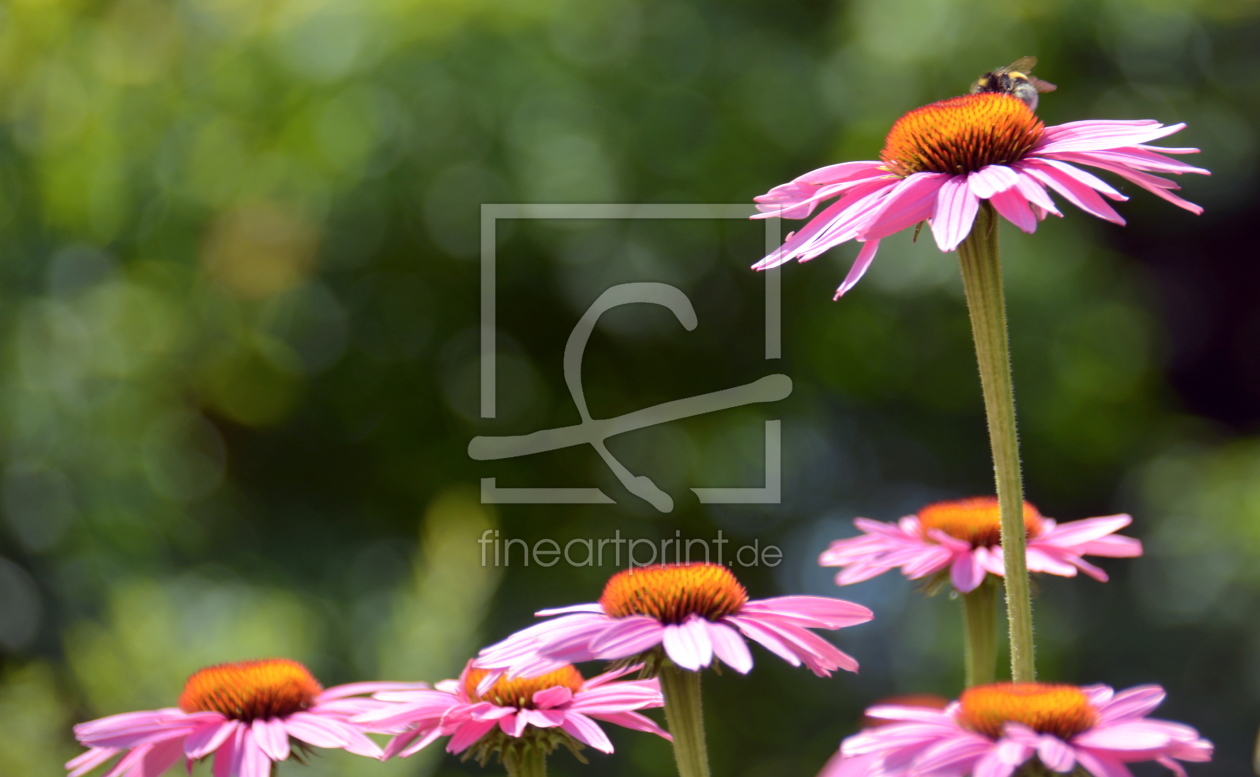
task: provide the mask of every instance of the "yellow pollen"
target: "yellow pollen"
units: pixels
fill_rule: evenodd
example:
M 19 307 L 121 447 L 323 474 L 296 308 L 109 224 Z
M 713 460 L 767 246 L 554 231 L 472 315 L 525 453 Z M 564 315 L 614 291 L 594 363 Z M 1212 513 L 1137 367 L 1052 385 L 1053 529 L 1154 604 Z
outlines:
M 917 515 L 923 531 L 938 529 L 951 536 L 969 542 L 974 546 L 991 547 L 1000 543 L 1000 514 L 998 500 L 994 497 L 974 497 L 966 499 L 933 503 L 921 509 Z M 1027 537 L 1037 537 L 1042 531 L 1042 518 L 1036 507 L 1025 501 L 1023 505 L 1023 516 Z
M 266 659 L 222 664 L 202 669 L 190 676 L 178 701 L 178 707 L 185 712 L 214 711 L 236 720 L 248 721 L 286 716 L 312 706 L 323 688 L 302 664 L 288 659 Z
M 1004 682 L 968 688 L 960 697 L 959 723 L 964 727 L 995 739 L 1001 737 L 1003 724 L 1007 722 L 1019 723 L 1040 733 L 1052 734 L 1064 741 L 1094 726 L 1098 720 L 1098 713 L 1082 690 L 1078 686 L 1032 682 L 1016 683 Z
M 990 164 L 1008 164 L 1019 160 L 1038 142 L 1045 126 L 1022 101 L 1010 95 L 993 93 L 979 93 L 950 98 L 912 110 L 896 121 L 890 131 L 880 157 L 889 170 L 903 177 L 919 172 L 947 173 L 953 175 L 976 171 Z
M 495 682 L 487 692 L 478 695 L 477 687 L 488 674 L 487 670 L 471 669 L 465 674 L 464 689 L 469 699 L 474 702 L 486 701 L 499 706 L 526 709 L 533 709 L 533 697 L 536 692 L 559 686 L 566 687 L 576 694 L 582 687 L 584 679 L 578 670 L 571 665 L 566 665 L 548 674 L 533 678 L 502 678 Z
M 692 615 L 698 615 L 712 621 L 739 612 L 747 600 L 747 592 L 726 567 L 709 563 L 650 566 L 622 571 L 614 575 L 607 583 L 599 602 L 608 615 L 619 618 L 646 614 L 666 624 L 680 624 Z

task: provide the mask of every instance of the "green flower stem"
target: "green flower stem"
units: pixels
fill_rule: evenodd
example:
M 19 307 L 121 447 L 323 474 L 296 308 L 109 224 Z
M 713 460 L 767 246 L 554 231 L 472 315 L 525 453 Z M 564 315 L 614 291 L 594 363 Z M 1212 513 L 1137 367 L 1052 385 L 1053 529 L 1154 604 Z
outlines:
M 1023 516 L 1023 490 L 1020 463 L 996 217 L 991 204 L 983 202 L 971 232 L 958 249 L 966 298 L 975 342 L 994 464 L 997 494 L 1001 518 L 1001 538 L 1004 556 L 1006 600 L 1010 635 L 1012 679 L 1017 682 L 1035 680 L 1034 648 L 1029 578 L 1026 563 L 1026 540 Z
M 666 660 L 660 671 L 659 679 L 665 703 L 665 711 L 668 728 L 673 738 L 674 751 L 680 777 L 709 777 L 710 773 L 705 738 L 700 689 L 700 673 L 680 668 Z
M 539 746 L 531 745 L 512 752 L 510 756 L 506 757 L 503 762 L 509 777 L 546 777 L 547 772 L 545 751 Z
M 965 683 L 966 687 L 995 682 L 997 647 L 997 623 L 996 619 L 997 585 L 993 575 L 987 575 L 984 581 L 975 590 L 962 595 L 964 618 Z

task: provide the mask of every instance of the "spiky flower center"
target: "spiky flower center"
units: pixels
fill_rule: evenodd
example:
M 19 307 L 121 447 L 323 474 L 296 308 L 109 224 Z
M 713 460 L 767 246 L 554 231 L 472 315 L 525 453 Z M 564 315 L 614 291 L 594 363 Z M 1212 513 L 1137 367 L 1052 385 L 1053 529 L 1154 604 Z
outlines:
M 575 694 L 583 687 L 584 679 L 578 670 L 571 665 L 567 665 L 547 674 L 532 678 L 502 678 L 497 681 L 484 693 L 478 693 L 477 687 L 489 672 L 481 669 L 471 669 L 466 673 L 464 681 L 464 690 L 470 700 L 476 702 L 486 701 L 501 707 L 515 707 L 519 709 L 530 709 L 534 708 L 533 697 L 538 692 L 559 686 L 567 688 Z
M 947 173 L 953 175 L 973 172 L 991 164 L 1008 164 L 1019 160 L 1039 141 L 1045 126 L 1021 100 L 1005 94 L 981 93 L 951 98 L 914 109 L 896 121 L 888 134 L 880 158 L 891 171 L 903 177 L 919 172 Z
M 625 570 L 614 575 L 607 583 L 599 602 L 608 615 L 619 618 L 646 614 L 666 624 L 680 624 L 693 614 L 713 621 L 739 612 L 748 599 L 746 590 L 726 567 L 710 563 L 693 563 L 672 565 L 657 565 Z
M 969 542 L 976 547 L 991 547 L 999 544 L 1001 527 L 999 503 L 995 497 L 975 497 L 965 499 L 933 503 L 921 509 L 917 516 L 924 532 L 935 528 L 950 536 Z M 1043 526 L 1041 514 L 1031 503 L 1023 502 L 1023 516 L 1027 537 L 1035 537 L 1041 533 Z
M 959 722 L 966 728 L 995 739 L 1001 737 L 1003 725 L 1008 722 L 1019 723 L 1040 733 L 1051 734 L 1065 741 L 1093 726 L 1098 722 L 1098 713 L 1084 692 L 1078 686 L 1030 682 L 1014 683 L 1004 682 L 968 688 L 960 697 Z
M 215 711 L 235 720 L 248 721 L 286 716 L 312 706 L 323 688 L 302 664 L 288 659 L 266 659 L 222 664 L 202 669 L 190 676 L 178 701 L 178 707 L 185 712 Z

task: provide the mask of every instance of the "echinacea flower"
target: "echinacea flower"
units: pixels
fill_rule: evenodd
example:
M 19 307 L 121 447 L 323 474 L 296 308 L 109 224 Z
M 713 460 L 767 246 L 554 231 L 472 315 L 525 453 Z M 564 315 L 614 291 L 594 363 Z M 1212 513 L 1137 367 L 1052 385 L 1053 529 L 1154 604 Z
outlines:
M 437 683 L 435 689 L 382 692 L 373 697 L 388 704 L 354 719 L 371 730 L 397 734 L 386 747 L 383 758 L 411 756 L 442 736 L 450 737 L 445 750 L 456 755 L 476 745 L 482 764 L 492 752 L 510 748 L 513 740 L 527 738 L 539 740 L 547 752 L 560 743 L 578 750 L 567 737 L 606 753 L 612 753 L 613 745 L 596 721 L 603 721 L 669 738 L 669 734 L 637 710 L 661 707 L 664 703 L 657 680 L 617 681 L 622 676 L 640 667 L 629 667 L 585 680 L 575 667 L 567 665 L 537 678 L 500 679 L 487 689 L 477 688 L 489 672 L 472 668 L 471 660 L 458 679 Z
M 868 709 L 867 716 L 889 722 L 847 738 L 841 746 L 844 777 L 916 777 L 923 774 L 944 777 L 1009 777 L 1013 775 L 1077 774 L 1078 768 L 1095 777 L 1132 777 L 1127 763 L 1154 761 L 1185 777 L 1185 770 L 1178 761 L 1210 761 L 1214 746 L 1187 725 L 1144 717 L 1166 697 L 1161 686 L 1140 686 L 1118 693 L 1106 685 L 1084 686 L 1024 682 L 980 685 L 968 689 L 942 712 L 915 706 L 879 706 Z
M 176 707 L 114 715 L 74 726 L 77 741 L 91 749 L 65 764 L 70 777 L 80 777 L 125 750 L 125 754 L 103 777 L 156 777 L 182 758 L 191 772 L 193 762 L 214 755 L 214 777 L 269 777 L 273 763 L 286 760 L 295 747 L 341 748 L 360 755 L 379 757 L 382 751 L 350 718 L 382 704 L 363 696 L 380 691 L 418 687 L 415 683 L 355 683 L 324 689 L 302 664 L 282 658 L 221 664 L 200 670 L 188 679 Z
M 911 111 L 894 123 L 878 160 L 839 163 L 811 171 L 756 198 L 760 218 L 805 219 L 824 200 L 839 198 L 757 264 L 754 269 L 768 269 L 795 259 L 807 261 L 844 242 L 856 240 L 864 244 L 835 296 L 841 296 L 858 282 L 874 258 L 881 239 L 926 220 L 941 251 L 953 251 L 969 235 L 982 200 L 1024 232 L 1033 232 L 1049 212 L 1061 216 L 1047 188 L 1091 215 L 1122 225 L 1124 220 L 1103 198 L 1127 200 L 1118 190 L 1076 165 L 1086 165 L 1108 171 L 1196 215 L 1203 210 L 1172 193 L 1179 185 L 1153 174 L 1209 173 L 1161 155 L 1197 153 L 1195 148 L 1164 148 L 1145 144 L 1181 130 L 1185 124 L 1166 126 L 1152 120 L 1125 121 L 1085 120 L 1047 128 L 1021 100 L 1005 94 L 981 93 L 946 99 Z
M 807 628 L 837 629 L 869 621 L 874 616 L 868 608 L 843 600 L 813 596 L 787 596 L 750 601 L 744 588 L 726 566 L 709 563 L 653 565 L 620 571 L 609 580 L 598 602 L 537 612 L 537 616 L 561 616 L 522 631 L 482 651 L 474 666 L 525 677 L 551 671 L 559 665 L 584 661 L 631 659 L 661 646 L 665 655 L 677 666 L 694 672 L 710 665 L 715 657 L 741 674 L 749 672 L 753 662 L 744 638 L 753 640 L 796 667 L 803 663 L 818 676 L 829 676 L 836 668 L 857 671 L 858 662 Z
M 955 589 L 966 594 L 981 584 L 987 574 L 1004 575 L 998 501 L 992 497 L 976 497 L 961 500 L 933 503 L 893 524 L 861 518 L 853 522 L 864 533 L 856 537 L 834 541 L 818 560 L 822 566 L 842 567 L 835 581 L 843 586 L 862 581 L 899 567 L 909 579 L 920 579 L 947 569 Z M 1133 521 L 1127 513 L 1057 524 L 1053 519 L 1043 517 L 1033 505 L 1024 502 L 1024 518 L 1027 540 L 1027 569 L 1073 578 L 1079 570 L 1102 582 L 1109 580 L 1105 571 L 1084 560 L 1082 556 L 1140 557 L 1143 548 L 1137 539 L 1113 534 Z

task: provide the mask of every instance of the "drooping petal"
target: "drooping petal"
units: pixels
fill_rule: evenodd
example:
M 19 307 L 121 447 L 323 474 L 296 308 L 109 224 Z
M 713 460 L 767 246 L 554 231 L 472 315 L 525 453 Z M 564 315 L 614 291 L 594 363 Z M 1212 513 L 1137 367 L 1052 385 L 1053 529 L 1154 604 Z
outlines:
M 281 721 L 260 718 L 254 720 L 251 726 L 252 730 L 252 739 L 271 761 L 284 761 L 288 756 L 290 751 L 288 734 Z
M 1121 225 L 1125 225 L 1125 220 L 1092 189 L 1057 169 L 1038 166 L 1039 160 L 1034 159 L 1019 163 L 1028 173 L 1078 207 L 1090 214 L 1108 221 Z
M 865 242 L 844 280 L 835 292 L 834 299 L 838 299 L 859 282 L 869 268 L 879 248 L 880 239 L 870 239 Z
M 968 593 L 977 588 L 987 575 L 987 571 L 980 562 L 975 553 L 967 552 L 959 555 L 955 558 L 951 566 L 951 580 L 955 588 L 962 593 Z
M 979 208 L 979 200 L 969 186 L 965 176 L 956 176 L 945 181 L 940 188 L 935 212 L 930 221 L 935 240 L 941 251 L 948 252 L 955 250 L 970 232 Z
M 1035 232 L 1038 220 L 1024 194 L 1017 187 L 993 195 L 989 200 L 997 212 L 1026 234 Z
M 709 623 L 708 627 L 709 635 L 713 648 L 714 654 L 725 664 L 741 674 L 747 674 L 753 666 L 753 659 L 744 638 L 733 629 L 721 623 Z
M 79 777 L 106 762 L 122 751 L 116 748 L 91 748 L 85 752 L 65 763 L 64 767 L 69 771 L 68 777 Z
M 233 736 L 237 727 L 241 725 L 239 722 L 225 719 L 220 723 L 203 726 L 187 736 L 184 740 L 184 749 L 187 757 L 194 760 L 202 758 L 218 749 L 229 737 Z
M 613 753 L 613 746 L 606 734 L 595 721 L 580 713 L 570 713 L 563 722 L 562 728 L 580 741 L 604 753 Z
M 693 671 L 698 671 L 712 662 L 712 646 L 707 631 L 702 624 L 698 623 L 698 616 L 692 616 L 681 625 L 670 625 L 665 627 L 662 643 L 666 653 L 678 666 Z

